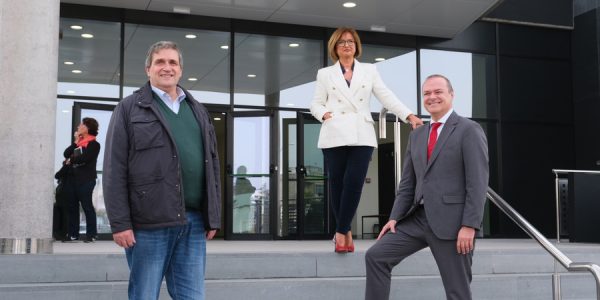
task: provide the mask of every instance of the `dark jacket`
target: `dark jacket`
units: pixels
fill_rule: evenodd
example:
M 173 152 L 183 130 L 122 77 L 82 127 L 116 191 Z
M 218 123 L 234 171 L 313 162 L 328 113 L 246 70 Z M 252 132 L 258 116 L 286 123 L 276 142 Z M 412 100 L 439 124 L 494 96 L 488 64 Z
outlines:
M 70 159 L 70 164 L 67 169 L 66 176 L 72 176 L 77 184 L 82 184 L 96 179 L 97 177 L 96 167 L 97 163 L 97 159 L 100 149 L 100 144 L 96 141 L 90 141 L 87 146 L 81 150 L 81 154 L 75 154 L 75 149 L 78 147 L 74 143 L 65 149 L 63 155 L 66 159 Z
M 185 205 L 183 194 L 181 169 L 176 145 L 167 123 L 153 97 L 151 86 L 149 83 L 121 101 L 114 110 L 107 132 L 103 172 L 103 189 L 106 208 L 112 231 L 114 233 L 130 229 L 140 229 L 161 228 L 186 224 Z M 203 202 L 202 212 L 206 229 L 220 229 L 221 216 L 220 173 L 215 132 L 208 111 L 184 89 L 187 101 L 200 125 L 203 135 L 205 158 L 206 192 Z

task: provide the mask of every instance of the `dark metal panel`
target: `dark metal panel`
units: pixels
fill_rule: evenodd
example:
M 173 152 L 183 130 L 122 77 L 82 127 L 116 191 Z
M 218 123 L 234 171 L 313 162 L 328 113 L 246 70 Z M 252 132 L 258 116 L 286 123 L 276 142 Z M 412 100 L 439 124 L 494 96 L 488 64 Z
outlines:
M 573 0 L 529 0 L 525 1 L 521 0 L 503 0 L 497 7 L 488 13 L 485 17 L 510 21 L 560 26 L 573 27 Z
M 498 33 L 499 37 L 499 54 L 502 55 L 543 58 L 569 60 L 571 57 L 571 31 L 545 28 L 533 27 L 505 24 L 499 24 L 499 29 Z
M 496 31 L 494 23 L 486 22 L 476 22 L 457 35 L 452 39 L 445 39 L 425 37 L 418 37 L 418 44 L 419 48 L 441 49 L 450 50 L 475 52 L 478 53 L 494 54 L 496 50 Z

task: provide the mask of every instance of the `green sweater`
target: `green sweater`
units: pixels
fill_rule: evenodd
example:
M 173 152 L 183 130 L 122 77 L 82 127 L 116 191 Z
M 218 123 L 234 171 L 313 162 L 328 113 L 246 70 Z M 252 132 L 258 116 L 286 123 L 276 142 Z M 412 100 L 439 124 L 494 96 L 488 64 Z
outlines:
M 185 99 L 181 102 L 178 114 L 175 114 L 157 95 L 153 93 L 161 112 L 167 121 L 170 131 L 175 141 L 178 153 L 182 178 L 183 193 L 186 209 L 197 210 L 201 210 L 203 200 L 205 192 L 204 147 L 201 129 L 198 121 L 197 121 L 193 112 Z

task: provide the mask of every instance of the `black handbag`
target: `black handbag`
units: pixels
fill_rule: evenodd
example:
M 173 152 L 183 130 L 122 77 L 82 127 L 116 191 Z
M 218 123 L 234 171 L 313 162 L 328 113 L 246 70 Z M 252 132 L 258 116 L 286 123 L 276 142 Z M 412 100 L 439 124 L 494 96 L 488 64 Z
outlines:
M 69 171 L 70 166 L 66 164 L 63 163 L 63 164 L 60 170 L 56 172 L 54 178 L 58 180 L 59 182 L 60 183 L 66 176 Z

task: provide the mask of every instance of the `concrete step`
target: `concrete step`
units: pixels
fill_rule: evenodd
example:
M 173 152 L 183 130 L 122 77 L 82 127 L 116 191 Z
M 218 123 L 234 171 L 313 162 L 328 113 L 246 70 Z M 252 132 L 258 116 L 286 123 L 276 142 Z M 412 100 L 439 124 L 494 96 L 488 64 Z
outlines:
M 261 242 L 239 241 L 209 241 L 208 246 L 207 269 L 207 299 L 362 299 L 364 291 L 364 253 L 372 244 L 373 240 L 357 240 L 357 252 L 349 254 L 334 254 L 331 241 L 269 241 Z M 50 255 L 0 255 L 0 299 L 126 299 L 128 272 L 123 252 L 111 242 L 99 242 L 92 244 L 55 244 L 55 253 Z M 497 240 L 483 239 L 478 240 L 474 257 L 472 290 L 475 299 L 552 299 L 552 276 L 555 266 L 552 258 L 531 240 Z M 392 299 L 444 299 L 444 292 L 437 268 L 429 250 L 425 249 L 407 259 L 393 270 Z M 562 280 L 562 299 L 596 299 L 595 283 L 589 273 L 564 273 L 564 269 L 558 267 Z M 574 261 L 589 261 L 600 264 L 600 245 L 560 243 L 558 247 Z M 170 299 L 163 284 L 161 299 Z

